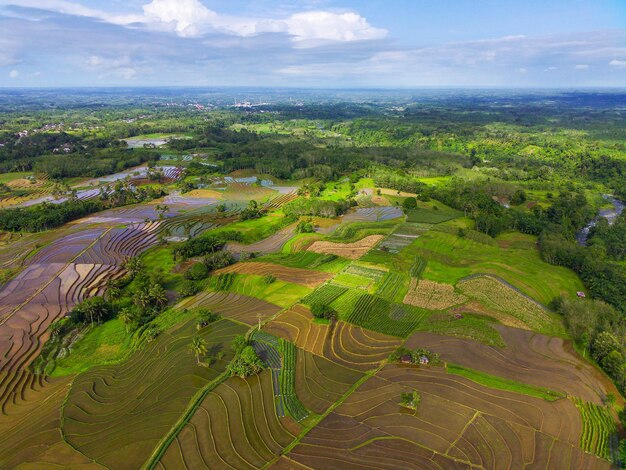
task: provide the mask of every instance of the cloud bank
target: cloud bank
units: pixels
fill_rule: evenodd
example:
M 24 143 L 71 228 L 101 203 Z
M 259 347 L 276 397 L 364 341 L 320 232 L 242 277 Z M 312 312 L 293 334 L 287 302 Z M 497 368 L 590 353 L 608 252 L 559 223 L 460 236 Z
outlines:
M 408 87 L 431 86 L 545 86 L 626 85 L 626 30 L 593 31 L 537 37 L 514 35 L 470 41 L 432 44 L 403 44 L 389 31 L 357 11 L 315 8 L 272 15 L 233 15 L 212 10 L 199 0 L 152 0 L 132 9 L 112 11 L 63 0 L 0 0 L 0 71 L 0 85 L 15 86 L 18 75 L 20 84 L 38 86 L 110 85 L 205 85 L 353 87 L 397 86 Z

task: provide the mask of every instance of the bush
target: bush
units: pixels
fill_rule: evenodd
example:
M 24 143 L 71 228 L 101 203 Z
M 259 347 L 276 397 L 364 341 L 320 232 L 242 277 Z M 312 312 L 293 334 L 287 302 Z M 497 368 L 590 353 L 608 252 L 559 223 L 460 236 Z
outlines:
M 220 269 L 233 264 L 235 260 L 231 252 L 225 251 L 219 251 L 221 252 L 212 253 L 208 255 L 203 258 L 202 262 L 208 271 L 212 271 Z
M 409 197 L 405 198 L 402 204 L 403 208 L 407 210 L 416 209 L 417 207 L 417 202 L 416 198 L 412 197 Z
M 296 233 L 313 233 L 315 232 L 313 223 L 311 221 L 307 220 L 303 220 L 298 223 L 298 224 L 296 228 Z
M 207 266 L 203 263 L 196 263 L 187 269 L 184 274 L 185 279 L 190 280 L 200 280 L 204 279 L 208 276 L 209 272 Z
M 181 286 L 179 290 L 179 294 L 183 297 L 187 297 L 192 296 L 199 292 L 200 288 L 197 284 L 190 280 L 186 280 L 181 283 Z

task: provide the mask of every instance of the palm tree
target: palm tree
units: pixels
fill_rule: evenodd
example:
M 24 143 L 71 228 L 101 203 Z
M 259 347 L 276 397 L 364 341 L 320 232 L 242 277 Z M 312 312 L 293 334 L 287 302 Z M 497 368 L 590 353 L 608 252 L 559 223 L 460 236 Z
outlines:
M 123 308 L 119 311 L 118 316 L 126 326 L 126 330 L 128 334 L 129 333 L 130 325 L 134 319 L 134 315 L 132 311 L 128 308 Z
M 113 279 L 109 279 L 105 284 L 106 290 L 104 295 L 107 301 L 111 302 L 119 298 L 121 294 L 121 290 Z
M 163 308 L 168 302 L 168 300 L 166 292 L 163 287 L 159 284 L 154 284 L 150 289 L 149 293 L 152 303 L 157 306 Z
M 200 355 L 206 354 L 208 350 L 207 344 L 205 340 L 198 336 L 195 336 L 192 341 L 190 348 L 195 355 L 198 366 L 200 363 Z

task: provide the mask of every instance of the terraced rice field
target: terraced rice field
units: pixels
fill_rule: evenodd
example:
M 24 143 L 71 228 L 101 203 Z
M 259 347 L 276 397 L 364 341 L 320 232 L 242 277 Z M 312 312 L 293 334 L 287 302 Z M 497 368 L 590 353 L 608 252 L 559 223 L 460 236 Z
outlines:
M 299 348 L 325 358 L 335 363 L 353 370 L 364 371 L 376 368 L 400 343 L 400 339 L 371 331 L 340 321 L 332 325 L 311 322 L 312 316 L 309 310 L 300 304 L 287 311 L 282 313 L 263 327 L 263 331 L 279 336 L 293 343 Z
M 216 275 L 227 273 L 250 274 L 261 276 L 273 276 L 283 281 L 298 284 L 310 288 L 314 288 L 325 282 L 332 278 L 332 274 L 317 271 L 281 266 L 272 263 L 252 262 L 238 263 L 222 269 L 215 272 Z
M 232 356 L 230 345 L 234 337 L 245 332 L 245 327 L 227 320 L 221 320 L 197 332 L 194 320 L 161 334 L 147 347 L 137 352 L 127 361 L 118 365 L 97 367 L 78 376 L 74 381 L 63 410 L 63 431 L 69 443 L 90 458 L 110 468 L 139 468 L 147 459 L 159 441 L 169 430 L 183 412 L 192 397 L 201 387 L 217 377 L 225 369 Z M 198 333 L 208 344 L 208 356 L 212 358 L 210 366 L 199 366 L 189 348 L 190 340 Z
M 353 243 L 339 243 L 324 241 L 316 241 L 306 249 L 312 252 L 326 254 L 331 254 L 350 259 L 358 259 L 375 246 L 384 237 L 380 235 L 371 235 Z
M 298 350 L 295 383 L 297 395 L 299 399 L 305 407 L 319 414 L 323 413 L 347 391 L 355 383 L 362 377 L 362 373 L 342 366 L 307 351 Z
M 279 252 L 288 241 L 294 236 L 295 230 L 295 226 L 290 226 L 281 230 L 267 238 L 258 242 L 247 245 L 232 242 L 225 245 L 225 250 L 235 253 L 251 253 L 266 254 Z
M 276 458 L 285 447 L 291 443 L 299 432 L 300 426 L 288 418 L 280 418 L 276 416 L 271 374 L 268 369 L 260 374 L 244 379 L 232 377 L 209 393 L 191 419 L 168 448 L 156 468 L 163 469 L 204 468 L 223 468 L 254 469 L 262 467 Z
M 497 376 L 551 389 L 563 393 L 579 397 L 588 402 L 602 405 L 602 399 L 608 392 L 618 397 L 617 391 L 609 379 L 591 365 L 585 362 L 573 349 L 568 341 L 523 330 L 495 325 L 506 345 L 504 348 L 489 346 L 471 340 L 421 332 L 415 333 L 408 338 L 406 346 L 410 348 L 421 347 L 440 353 L 442 361 L 447 361 Z
M 408 367 L 388 365 L 362 385 L 310 432 L 288 455 L 290 459 L 312 468 L 465 468 L 472 466 L 491 469 L 509 468 L 523 463 L 534 468 L 610 468 L 609 463 L 584 452 L 577 446 L 581 428 L 576 408 L 570 400 L 549 401 L 480 386 L 462 377 L 448 375 L 441 369 Z M 399 397 L 405 390 L 417 390 L 422 397 L 417 413 L 400 407 Z
M 403 217 L 403 213 L 402 209 L 396 206 L 390 206 L 388 207 L 381 207 L 359 208 L 345 215 L 343 218 L 343 223 L 356 222 L 374 222 L 391 220 Z
M 272 316 L 282 309 L 281 308 L 268 302 L 251 297 L 230 292 L 203 292 L 195 296 L 185 300 L 178 305 L 178 308 L 186 308 L 205 307 L 221 315 L 225 318 L 250 325 L 257 324 L 259 315 L 263 319 Z
M 2 413 L 0 415 L 0 432 L 3 437 L 0 441 L 0 468 L 20 468 L 28 469 L 59 468 L 70 466 L 74 468 L 88 470 L 103 468 L 75 450 L 63 441 L 60 431 L 61 415 L 61 407 L 70 383 L 70 378 L 56 379 L 46 379 L 40 376 L 35 376 L 23 370 L 15 373 L 0 372 L 0 396 Z

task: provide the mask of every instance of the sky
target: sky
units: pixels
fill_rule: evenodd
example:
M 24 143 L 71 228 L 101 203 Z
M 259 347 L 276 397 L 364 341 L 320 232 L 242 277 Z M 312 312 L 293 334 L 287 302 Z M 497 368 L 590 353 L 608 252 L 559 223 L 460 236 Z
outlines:
M 0 87 L 141 86 L 221 86 L 325 88 L 517 87 L 626 87 L 626 0 L 223 0 L 0 0 Z

